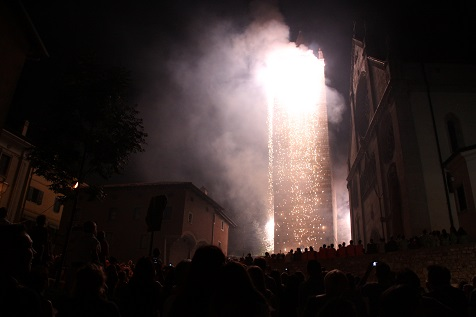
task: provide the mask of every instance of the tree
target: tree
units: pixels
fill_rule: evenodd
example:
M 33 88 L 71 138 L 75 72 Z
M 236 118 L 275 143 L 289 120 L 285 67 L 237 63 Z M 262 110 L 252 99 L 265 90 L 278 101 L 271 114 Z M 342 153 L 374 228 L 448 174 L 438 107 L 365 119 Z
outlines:
M 34 146 L 29 153 L 29 160 L 36 173 L 51 182 L 51 190 L 68 195 L 73 184 L 78 181 L 82 183 L 98 176 L 105 179 L 122 172 L 131 154 L 144 151 L 143 146 L 147 137 L 136 108 L 127 101 L 130 74 L 122 68 L 115 68 L 98 65 L 89 60 L 83 60 L 75 64 L 63 75 L 54 80 L 57 90 L 44 102 L 46 109 L 44 114 L 30 119 L 30 125 L 33 131 L 32 136 Z

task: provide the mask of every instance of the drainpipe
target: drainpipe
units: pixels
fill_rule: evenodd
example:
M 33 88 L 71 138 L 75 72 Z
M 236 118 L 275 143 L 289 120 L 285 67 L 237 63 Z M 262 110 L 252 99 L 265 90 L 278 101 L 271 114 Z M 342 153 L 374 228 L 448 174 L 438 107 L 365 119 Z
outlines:
M 211 235 L 211 243 L 213 246 L 214 242 L 214 229 L 216 217 L 216 215 L 214 212 L 213 216 Z

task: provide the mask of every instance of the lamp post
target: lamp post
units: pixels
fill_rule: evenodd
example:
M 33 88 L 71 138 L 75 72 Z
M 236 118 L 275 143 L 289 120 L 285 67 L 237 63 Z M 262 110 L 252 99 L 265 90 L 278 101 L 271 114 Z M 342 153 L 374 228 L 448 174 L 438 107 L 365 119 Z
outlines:
M 58 288 L 60 284 L 62 270 L 65 263 L 66 253 L 68 249 L 69 241 L 74 221 L 78 200 L 79 190 L 83 180 L 83 170 L 86 158 L 87 152 L 86 150 L 83 150 L 82 159 L 81 157 L 80 166 L 77 179 L 75 184 L 71 188 L 73 197 L 73 204 L 71 210 L 71 217 L 68 224 L 66 229 L 66 233 L 62 252 L 60 256 L 60 261 L 58 270 L 56 273 L 55 284 L 55 288 Z

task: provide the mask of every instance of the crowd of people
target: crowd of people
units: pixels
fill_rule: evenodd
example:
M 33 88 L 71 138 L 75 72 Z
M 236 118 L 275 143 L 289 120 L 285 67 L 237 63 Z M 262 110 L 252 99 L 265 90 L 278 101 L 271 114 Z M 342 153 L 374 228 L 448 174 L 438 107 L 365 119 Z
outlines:
M 290 253 L 292 257 L 284 255 L 283 261 L 305 261 L 305 271 L 295 270 L 279 270 L 273 267 L 272 256 L 268 254 L 254 257 L 250 254 L 240 259 L 227 258 L 218 246 L 209 245 L 198 248 L 191 259 L 185 259 L 175 265 L 164 265 L 160 260 L 160 250 L 155 249 L 152 256 L 144 256 L 137 260 L 121 263 L 107 253 L 108 245 L 102 233 L 98 233 L 94 222 L 89 221 L 71 236 L 72 245 L 69 251 L 75 253 L 67 264 L 72 270 L 64 276 L 65 282 L 55 291 L 48 282 L 53 264 L 49 258 L 48 247 L 43 244 L 44 234 L 41 228 L 45 226 L 42 218 L 37 223 L 38 228 L 28 230 L 24 225 L 7 223 L 0 225 L 0 253 L 4 255 L 0 261 L 0 316 L 39 316 L 44 317 L 99 316 L 103 317 L 116 316 L 172 317 L 179 316 L 251 316 L 283 317 L 338 316 L 373 317 L 402 316 L 476 316 L 476 279 L 457 286 L 451 285 L 451 273 L 446 267 L 435 264 L 427 267 L 427 278 L 424 284 L 415 272 L 408 269 L 394 271 L 386 262 L 370 263 L 364 276 L 356 276 L 348 272 L 322 266 L 318 254 L 326 252 L 327 246 L 316 252 L 311 248 Z M 339 249 L 352 250 L 344 256 L 356 256 L 366 251 L 360 242 L 355 245 L 351 241 L 348 246 L 342 245 Z
M 404 235 L 398 235 L 395 239 L 392 235 L 387 242 L 383 237 L 376 242 L 371 238 L 365 247 L 360 239 L 356 245 L 353 240 L 350 240 L 348 245 L 344 242 L 340 243 L 336 246 L 332 243 L 321 245 L 317 251 L 311 246 L 308 248 L 297 247 L 286 252 L 279 252 L 275 254 L 265 253 L 265 257 L 274 263 L 305 262 L 309 260 L 319 260 L 358 256 L 365 254 L 374 254 L 414 249 L 429 248 L 459 244 L 465 244 L 471 241 L 470 237 L 463 227 L 456 228 L 451 226 L 449 232 L 445 229 L 428 232 L 424 229 L 421 235 L 414 236 L 407 240 Z M 249 253 L 239 260 L 249 263 L 250 261 L 251 253 Z

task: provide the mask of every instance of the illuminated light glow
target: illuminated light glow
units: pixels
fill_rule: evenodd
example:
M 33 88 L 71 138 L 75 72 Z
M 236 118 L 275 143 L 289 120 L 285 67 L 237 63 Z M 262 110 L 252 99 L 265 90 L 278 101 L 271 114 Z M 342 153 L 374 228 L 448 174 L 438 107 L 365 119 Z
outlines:
M 266 242 L 265 240 L 266 248 L 267 250 L 271 250 L 274 246 L 273 247 L 274 239 L 274 218 L 270 218 L 266 224 L 265 226 L 266 238 L 265 236 Z
M 316 109 L 321 87 L 314 85 L 320 80 L 319 76 L 324 62 L 319 60 L 314 55 L 312 51 L 297 48 L 291 46 L 285 49 L 277 50 L 270 55 L 268 61 L 268 71 L 264 80 L 267 84 L 267 94 L 271 99 L 267 102 L 272 105 L 277 99 L 290 115 L 300 116 L 304 114 L 313 115 Z
M 332 234 L 333 222 L 332 189 L 324 73 L 324 60 L 316 57 L 312 51 L 292 45 L 275 51 L 268 57 L 266 70 L 262 75 L 266 88 L 268 99 L 268 149 L 269 153 L 268 186 L 269 199 L 268 224 L 274 223 L 274 252 L 302 247 L 319 247 L 323 241 L 330 244 L 335 242 Z

